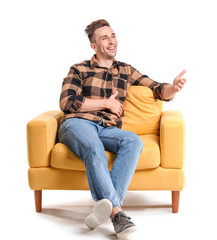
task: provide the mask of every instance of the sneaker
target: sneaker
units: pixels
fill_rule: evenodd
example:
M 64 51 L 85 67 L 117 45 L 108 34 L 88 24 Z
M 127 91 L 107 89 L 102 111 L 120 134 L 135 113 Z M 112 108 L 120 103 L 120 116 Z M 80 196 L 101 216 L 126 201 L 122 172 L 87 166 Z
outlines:
M 99 201 L 98 201 L 96 205 L 94 207 L 92 213 L 88 216 L 87 216 L 85 220 L 85 224 L 86 224 L 88 228 L 92 229 L 92 230 L 96 228 L 101 224 L 105 222 L 110 218 L 112 211 L 113 206 L 112 205 L 111 201 L 107 199 L 103 199 Z
M 137 229 L 135 225 L 132 221 L 130 221 L 131 218 L 126 215 L 123 211 L 121 211 L 116 214 L 115 215 L 112 220 L 113 226 L 114 224 L 114 229 L 116 233 L 118 238 L 121 238 L 126 236 L 131 233 L 132 233 L 137 230 Z

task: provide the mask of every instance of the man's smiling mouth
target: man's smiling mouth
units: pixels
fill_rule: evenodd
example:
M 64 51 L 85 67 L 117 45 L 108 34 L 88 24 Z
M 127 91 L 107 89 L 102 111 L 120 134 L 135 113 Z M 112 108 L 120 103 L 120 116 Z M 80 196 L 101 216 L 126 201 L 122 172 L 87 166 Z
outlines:
M 113 51 L 111 50 L 115 50 L 116 46 L 113 46 L 106 49 Z

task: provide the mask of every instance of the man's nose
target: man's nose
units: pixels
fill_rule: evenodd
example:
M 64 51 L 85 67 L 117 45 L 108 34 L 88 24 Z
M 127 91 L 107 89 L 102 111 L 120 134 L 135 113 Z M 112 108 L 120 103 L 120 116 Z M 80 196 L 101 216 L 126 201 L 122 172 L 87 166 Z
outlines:
M 111 38 L 107 39 L 109 40 L 109 44 L 113 44 L 113 39 Z

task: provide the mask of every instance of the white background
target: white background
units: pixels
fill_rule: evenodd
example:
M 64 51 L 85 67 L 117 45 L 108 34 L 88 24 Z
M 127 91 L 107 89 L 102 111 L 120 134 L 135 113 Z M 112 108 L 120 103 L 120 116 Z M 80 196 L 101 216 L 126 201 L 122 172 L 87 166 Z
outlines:
M 43 205 L 45 209 L 44 214 L 36 214 L 34 210 L 33 193 L 28 186 L 27 177 L 26 124 L 34 117 L 46 111 L 59 109 L 59 99 L 62 81 L 72 64 L 91 58 L 94 53 L 84 32 L 85 27 L 94 20 L 103 18 L 108 20 L 116 33 L 119 41 L 117 60 L 129 63 L 142 73 L 157 81 L 170 83 L 183 69 L 187 70 L 186 76 L 188 81 L 182 92 L 178 93 L 172 102 L 164 103 L 164 109 L 177 110 L 183 113 L 186 124 L 186 184 L 180 199 L 180 214 L 170 214 L 171 209 L 164 206 L 170 205 L 170 193 L 154 192 L 129 192 L 126 197 L 125 206 L 135 205 L 135 208 L 126 207 L 126 211 L 135 215 L 134 219 L 140 229 L 139 234 L 135 235 L 137 239 L 160 239 L 171 239 L 178 234 L 177 239 L 182 239 L 186 237 L 216 239 L 216 182 L 217 159 L 216 154 L 217 142 L 216 85 L 217 41 L 216 27 L 217 19 L 215 1 L 188 0 L 116 1 L 96 1 L 51 0 L 23 1 L 8 0 L 0 2 L 0 13 L 1 35 L 0 39 L 1 123 L 1 172 L 0 176 L 1 192 L 1 206 L 0 215 L 4 222 L 1 228 L 0 235 L 5 235 L 4 239 L 19 237 L 35 239 L 49 237 L 53 239 L 61 238 L 70 239 L 115 239 L 109 223 L 107 228 L 102 228 L 92 233 L 79 230 L 84 217 L 91 209 L 93 203 L 88 192 L 58 191 L 44 191 Z

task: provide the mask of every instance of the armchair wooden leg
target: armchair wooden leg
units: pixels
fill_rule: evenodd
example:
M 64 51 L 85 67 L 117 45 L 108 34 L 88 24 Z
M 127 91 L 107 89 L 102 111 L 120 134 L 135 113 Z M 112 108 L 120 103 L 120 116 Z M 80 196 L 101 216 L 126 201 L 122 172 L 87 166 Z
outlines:
M 34 190 L 35 202 L 36 213 L 37 212 L 41 212 L 42 210 L 42 206 L 41 208 L 42 204 L 42 190 Z
M 172 191 L 172 212 L 174 213 L 178 213 L 179 203 L 180 191 Z

